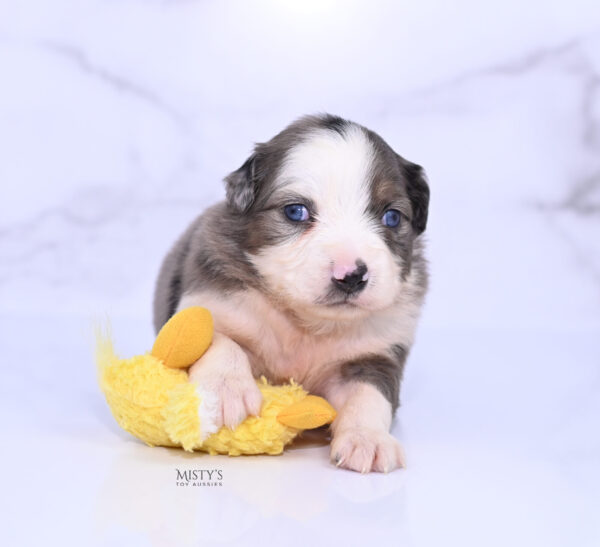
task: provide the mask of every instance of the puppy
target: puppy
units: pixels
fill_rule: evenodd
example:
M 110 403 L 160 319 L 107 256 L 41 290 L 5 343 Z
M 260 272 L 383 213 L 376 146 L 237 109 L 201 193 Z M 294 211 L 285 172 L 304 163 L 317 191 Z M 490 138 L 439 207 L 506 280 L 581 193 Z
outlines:
M 403 465 L 402 448 L 389 431 L 399 398 L 399 386 L 427 286 L 427 274 L 421 235 L 427 223 L 429 189 L 422 168 L 396 154 L 379 135 L 357 124 L 332 115 L 302 117 L 266 143 L 256 145 L 253 153 L 238 170 L 226 177 L 226 200 L 213 206 L 192 223 L 165 258 L 158 278 L 154 306 L 154 323 L 157 330 L 178 310 L 198 304 L 211 310 L 215 323 L 215 339 L 209 351 L 190 368 L 190 380 L 211 396 L 216 413 L 216 426 L 234 427 L 246 417 L 260 412 L 261 396 L 253 378 L 263 375 L 275 383 L 294 379 L 311 392 L 327 397 L 339 414 L 332 426 L 331 458 L 338 466 L 361 472 L 387 472 Z

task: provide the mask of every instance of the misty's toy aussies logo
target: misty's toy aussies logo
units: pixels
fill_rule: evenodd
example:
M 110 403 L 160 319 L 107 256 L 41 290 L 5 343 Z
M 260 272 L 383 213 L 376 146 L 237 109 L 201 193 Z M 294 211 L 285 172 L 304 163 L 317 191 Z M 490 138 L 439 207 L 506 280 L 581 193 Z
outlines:
M 182 470 L 176 468 L 176 486 L 185 487 L 204 486 L 208 487 L 215 486 L 223 486 L 223 472 L 219 469 L 192 469 Z

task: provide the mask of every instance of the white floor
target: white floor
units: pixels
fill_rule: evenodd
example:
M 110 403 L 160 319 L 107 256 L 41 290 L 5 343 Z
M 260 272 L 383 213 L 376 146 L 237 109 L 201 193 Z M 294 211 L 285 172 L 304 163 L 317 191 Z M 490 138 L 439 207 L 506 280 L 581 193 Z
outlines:
M 279 457 L 211 457 L 203 454 L 189 455 L 179 450 L 147 447 L 119 430 L 96 386 L 90 320 L 73 317 L 26 318 L 1 320 L 3 359 L 10 364 L 0 388 L 5 428 L 1 511 L 6 545 L 70 544 L 103 545 L 172 545 L 255 544 L 332 545 L 336 544 L 502 546 L 596 546 L 600 544 L 600 437 L 598 425 L 600 414 L 600 342 L 593 332 L 474 332 L 422 331 L 408 367 L 403 388 L 403 403 L 393 432 L 405 443 L 409 468 L 386 475 L 361 475 L 337 469 L 329 463 L 325 437 L 313 434 Z M 138 321 L 116 320 L 113 325 L 117 345 L 124 355 L 149 347 L 151 332 Z M 177 487 L 176 470 L 221 469 L 223 486 Z

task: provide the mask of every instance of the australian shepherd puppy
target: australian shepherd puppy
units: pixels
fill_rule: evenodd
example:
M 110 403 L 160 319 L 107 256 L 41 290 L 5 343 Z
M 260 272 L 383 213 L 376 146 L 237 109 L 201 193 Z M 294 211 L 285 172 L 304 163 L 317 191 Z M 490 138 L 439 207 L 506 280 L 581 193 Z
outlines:
M 380 136 L 360 125 L 329 114 L 300 118 L 266 143 L 259 144 L 241 167 L 226 177 L 226 200 L 209 208 L 192 223 L 165 258 L 157 284 L 154 307 L 154 325 L 157 330 L 177 311 L 196 304 L 210 309 L 215 319 L 215 338 L 207 353 L 189 369 L 189 376 L 210 404 L 214 426 L 206 434 L 223 425 L 233 428 L 246 417 L 260 412 L 261 395 L 253 379 L 263 374 L 274 383 L 294 379 L 311 392 L 326 397 L 339 413 L 332 427 L 331 459 L 336 465 L 360 472 L 387 472 L 403 465 L 402 449 L 389 430 L 399 399 L 399 386 L 427 286 L 427 274 L 421 237 L 427 222 L 429 190 L 422 168 L 398 155 Z

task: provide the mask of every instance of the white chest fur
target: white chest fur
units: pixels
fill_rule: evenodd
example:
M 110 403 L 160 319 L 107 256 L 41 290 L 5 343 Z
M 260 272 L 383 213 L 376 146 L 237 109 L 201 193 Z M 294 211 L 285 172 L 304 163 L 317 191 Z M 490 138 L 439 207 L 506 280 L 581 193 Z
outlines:
M 268 379 L 278 382 L 293 378 L 312 391 L 317 391 L 333 374 L 340 363 L 368 354 L 389 354 L 391 346 L 398 344 L 411 347 L 419 306 L 408 299 L 367 317 L 355 321 L 336 324 L 331 322 L 332 328 L 318 332 L 300 327 L 289 315 L 275 307 L 266 297 L 257 291 L 252 290 L 225 297 L 209 290 L 183 295 L 178 310 L 195 305 L 206 307 L 213 313 L 215 330 L 233 339 L 248 353 L 254 376 L 265 375 Z

